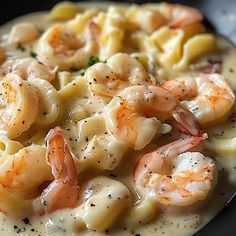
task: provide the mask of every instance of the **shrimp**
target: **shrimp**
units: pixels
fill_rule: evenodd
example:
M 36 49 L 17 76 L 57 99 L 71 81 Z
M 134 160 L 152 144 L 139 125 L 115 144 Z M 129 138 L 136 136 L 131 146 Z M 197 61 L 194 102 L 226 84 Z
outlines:
M 190 149 L 194 148 L 202 142 L 206 138 L 203 136 L 201 137 L 190 137 L 185 139 L 181 139 L 168 144 L 161 147 L 152 152 L 145 154 L 136 164 L 133 174 L 136 186 L 145 197 L 150 197 L 165 205 L 180 206 L 188 206 L 206 198 L 211 189 L 214 187 L 216 180 L 216 165 L 212 159 L 203 155 L 199 152 L 189 152 Z
M 178 78 L 174 80 L 166 81 L 160 85 L 163 88 L 167 89 L 172 92 L 181 100 L 183 105 L 191 111 L 196 117 L 199 123 L 203 126 L 209 126 L 222 121 L 227 118 L 234 104 L 235 96 L 233 92 L 225 79 L 222 75 L 214 73 L 215 74 L 206 74 L 192 75 Z
M 125 89 L 115 97 L 110 102 L 105 109 L 105 115 L 107 128 L 116 139 L 127 144 L 137 150 L 142 149 L 145 145 L 149 143 L 155 134 L 152 127 L 150 130 L 150 123 L 156 118 L 162 121 L 169 121 L 180 131 L 189 135 L 198 136 L 201 134 L 201 130 L 192 113 L 182 106 L 174 94 L 162 88 L 155 86 L 132 86 Z M 149 132 L 153 135 L 148 134 L 149 138 L 145 137 L 144 133 Z M 140 144 L 140 139 L 143 140 Z
M 16 217 L 17 216 L 24 216 L 33 214 L 32 203 L 33 199 L 40 193 L 41 187 L 45 182 L 50 181 L 52 177 L 49 166 L 47 164 L 45 158 L 46 152 L 46 148 L 42 146 L 33 144 L 27 147 L 20 149 L 17 153 L 4 157 L 0 157 L 3 159 L 0 168 L 0 210 L 6 214 Z
M 60 69 L 69 69 L 73 67 L 82 68 L 88 66 L 89 57 L 93 55 L 97 55 L 98 51 L 98 44 L 97 39 L 98 29 L 96 24 L 91 20 L 88 24 L 87 28 L 87 32 L 83 35 L 78 35 L 70 29 L 70 28 L 63 24 L 58 24 L 53 26 L 46 31 L 40 39 L 37 48 L 38 57 L 40 61 L 47 65 L 54 66 L 59 66 Z
M 19 75 L 13 73 L 9 73 L 1 80 L 0 85 L 0 130 L 6 131 L 8 138 L 16 138 L 25 131 L 28 130 L 32 123 L 34 122 L 38 112 L 38 106 L 37 89 L 28 82 L 23 80 Z M 30 117 L 29 114 L 29 108 L 30 110 Z
M 128 19 L 144 32 L 148 34 L 152 34 L 155 30 L 159 29 L 160 27 L 166 24 L 166 20 L 164 16 L 158 9 L 158 6 L 157 8 L 145 6 L 140 8 L 140 7 L 134 5 L 130 8 L 129 9 L 126 14 L 127 14 Z
M 181 28 L 192 25 L 196 23 L 200 23 L 203 19 L 203 15 L 196 9 L 188 6 L 184 6 L 180 4 L 174 4 L 165 3 L 161 4 L 159 8 L 158 8 L 165 17 L 169 22 L 169 27 L 174 29 L 175 28 Z
M 75 163 L 72 154 L 69 150 L 65 142 L 64 137 L 62 133 L 62 128 L 57 127 L 51 130 L 50 130 L 46 138 L 47 142 L 47 161 L 51 168 L 52 174 L 55 179 L 42 193 L 39 199 L 45 212 L 46 213 L 50 213 L 58 209 L 67 208 L 71 208 L 75 207 L 78 201 L 78 197 L 79 191 L 77 173 Z
M 1 67 L 1 74 L 4 75 L 12 72 L 20 75 L 23 79 L 28 80 L 39 78 L 46 80 L 50 82 L 55 79 L 56 75 L 57 67 L 52 68 L 41 63 L 37 60 L 33 58 L 21 58 L 17 59 L 12 59 L 5 61 Z
M 87 79 L 90 90 L 95 94 L 110 97 L 112 97 L 127 86 L 136 85 L 157 85 L 154 77 L 147 73 L 141 63 L 127 54 L 123 53 L 118 53 L 108 59 L 106 63 L 98 63 L 88 69 L 85 74 L 85 78 Z
M 40 184 L 44 183 L 43 182 L 51 179 L 50 169 L 47 165 L 45 158 L 46 151 L 45 148 L 39 145 L 33 145 L 21 149 L 16 153 L 7 157 L 0 166 L 0 185 L 10 190 L 18 193 L 23 196 L 28 195 L 34 196 L 37 192 Z M 41 175 L 34 175 L 38 172 Z M 31 179 L 31 181 L 27 180 Z

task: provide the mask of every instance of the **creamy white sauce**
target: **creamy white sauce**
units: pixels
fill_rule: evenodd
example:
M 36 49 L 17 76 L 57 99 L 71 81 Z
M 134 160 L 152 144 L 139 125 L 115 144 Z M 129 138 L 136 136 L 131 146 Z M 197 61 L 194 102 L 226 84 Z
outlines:
M 154 220 L 144 223 L 134 218 L 138 216 L 129 217 L 128 213 L 118 222 L 115 228 L 103 233 L 83 230 L 81 224 L 77 218 L 77 209 L 71 210 L 61 210 L 52 214 L 51 216 L 35 217 L 31 219 L 29 223 L 14 220 L 9 218 L 2 214 L 0 218 L 0 235 L 82 235 L 86 236 L 99 235 L 115 235 L 119 236 L 136 235 L 148 236 L 155 235 L 172 235 L 179 236 L 190 235 L 201 228 L 215 216 L 225 205 L 232 196 L 236 188 L 236 157 L 228 155 L 223 156 L 211 147 L 211 151 L 206 151 L 210 157 L 215 158 L 218 164 L 219 173 L 218 176 L 218 184 L 210 197 L 199 206 L 175 208 L 170 207 L 161 209 L 157 208 L 158 213 Z M 236 49 L 228 42 L 219 36 L 218 43 L 222 50 L 223 66 L 223 75 L 225 75 L 232 87 L 236 90 Z M 134 189 L 131 176 L 126 173 L 132 173 L 133 167 L 140 153 L 130 151 L 122 158 L 126 161 L 113 171 L 107 171 L 107 176 L 112 177 L 131 187 L 130 190 L 133 194 L 138 204 L 139 199 Z M 0 35 L 3 35 L 9 31 L 13 25 L 19 22 L 32 22 L 41 29 L 47 28 L 50 24 L 47 17 L 47 13 L 36 13 L 18 18 L 1 27 L 0 31 Z M 228 138 L 236 136 L 236 122 L 229 119 L 224 125 L 209 129 L 209 142 L 216 136 L 223 138 Z M 142 151 L 144 152 L 151 150 L 155 140 Z M 85 173 L 84 181 L 89 178 Z M 165 139 L 165 144 L 170 139 Z M 85 99 L 85 103 L 89 100 L 90 99 Z M 70 127 L 68 123 L 65 127 Z

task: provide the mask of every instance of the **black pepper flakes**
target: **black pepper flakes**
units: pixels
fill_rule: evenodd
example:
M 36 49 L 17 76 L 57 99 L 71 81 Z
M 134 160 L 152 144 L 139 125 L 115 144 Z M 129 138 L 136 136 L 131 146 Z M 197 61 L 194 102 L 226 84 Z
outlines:
M 26 224 L 30 224 L 30 222 L 29 218 L 25 217 L 25 218 L 21 220 Z

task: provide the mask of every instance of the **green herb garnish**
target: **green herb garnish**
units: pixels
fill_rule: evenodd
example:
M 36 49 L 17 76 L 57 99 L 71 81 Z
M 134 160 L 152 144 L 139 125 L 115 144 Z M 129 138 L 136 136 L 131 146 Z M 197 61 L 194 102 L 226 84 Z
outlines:
M 98 57 L 96 56 L 90 56 L 88 60 L 88 65 L 91 66 L 100 61 Z
M 32 51 L 31 50 L 30 55 L 31 57 L 36 58 L 37 57 L 37 53 L 36 53 Z

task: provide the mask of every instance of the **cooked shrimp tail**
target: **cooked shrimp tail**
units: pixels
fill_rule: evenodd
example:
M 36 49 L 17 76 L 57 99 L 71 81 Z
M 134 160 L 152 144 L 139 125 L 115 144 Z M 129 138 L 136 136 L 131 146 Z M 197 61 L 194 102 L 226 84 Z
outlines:
M 66 144 L 61 128 L 57 127 L 51 130 L 50 130 L 46 138 L 47 140 L 47 161 L 51 168 L 52 173 L 55 179 L 43 192 L 40 197 L 43 206 L 46 213 L 49 213 L 58 209 L 65 208 L 71 208 L 75 207 L 78 199 L 78 180 L 77 175 L 76 168 L 73 157 Z
M 98 42 L 98 29 L 99 31 L 97 24 L 92 20 L 90 20 L 88 24 L 88 25 L 85 37 L 87 42 L 85 47 L 80 50 L 81 53 L 78 53 L 78 59 L 81 60 L 81 55 L 85 55 L 87 54 L 88 59 L 89 57 L 89 55 L 96 55 L 98 52 L 99 45 Z
M 185 134 L 191 135 L 194 136 L 201 136 L 202 132 L 202 130 L 199 123 L 194 119 L 193 118 L 193 114 L 188 110 L 181 106 L 177 106 L 173 111 L 173 115 L 172 124 L 176 129 Z
M 88 40 L 96 42 L 98 41 L 98 27 L 96 23 L 92 20 L 90 20 L 88 25 L 88 29 L 87 36 Z
M 152 197 L 160 203 L 165 205 L 182 206 L 186 206 L 191 205 L 201 200 L 205 199 L 210 191 L 214 187 L 216 180 L 216 165 L 212 159 L 203 155 L 199 152 L 190 152 L 190 150 L 197 147 L 206 137 L 206 134 L 201 137 L 190 137 L 185 139 L 181 139 L 161 147 L 152 152 L 145 154 L 138 162 L 134 169 L 134 173 L 133 174 L 136 186 L 145 197 Z
M 144 138 L 144 131 L 139 128 L 143 126 L 145 120 L 155 118 L 162 122 L 169 122 L 181 132 L 193 136 L 201 136 L 202 132 L 199 125 L 195 120 L 194 115 L 182 105 L 174 94 L 167 90 L 157 86 L 141 86 L 131 86 L 125 89 L 115 97 L 111 101 L 106 108 L 106 122 L 109 130 L 115 138 L 120 140 L 121 142 L 125 142 L 135 149 L 140 150 L 153 138 L 153 133 L 149 133 L 146 140 Z M 152 130 L 150 126 L 148 130 Z
M 185 152 L 190 151 L 194 148 L 195 148 L 199 145 L 206 139 L 207 139 L 207 135 L 206 133 L 200 137 L 191 137 L 185 138 L 178 140 L 175 141 L 170 144 L 165 145 L 159 148 L 158 147 L 158 152 L 161 152 L 166 154 L 170 152 L 173 148 L 173 146 L 176 153 L 176 154 L 180 154 Z
M 52 173 L 56 179 L 62 179 L 66 180 L 66 182 L 73 184 L 78 184 L 77 175 L 75 170 L 76 170 L 75 164 L 71 153 L 66 145 L 64 137 L 62 133 L 62 129 L 60 127 L 56 127 L 55 129 L 50 130 L 46 138 L 47 140 L 47 160 L 50 165 L 51 165 L 52 169 Z M 61 162 L 59 167 L 58 164 L 59 162 Z M 59 171 L 58 166 L 61 170 Z M 72 170 L 74 171 L 69 171 Z
M 134 168 L 133 175 L 133 176 L 135 180 L 138 176 L 140 172 L 139 168 L 143 168 L 144 165 L 149 165 L 149 163 L 152 163 L 152 158 L 158 159 L 158 154 L 160 153 L 165 157 L 172 157 L 185 152 L 190 151 L 194 148 L 198 147 L 207 137 L 206 133 L 200 137 L 190 137 L 178 140 L 175 141 L 170 144 L 167 144 L 158 148 L 158 149 L 150 153 L 145 154 L 142 158 L 140 158 Z M 157 168 L 159 172 L 166 172 L 163 168 L 164 165 L 162 165 L 161 168 Z

